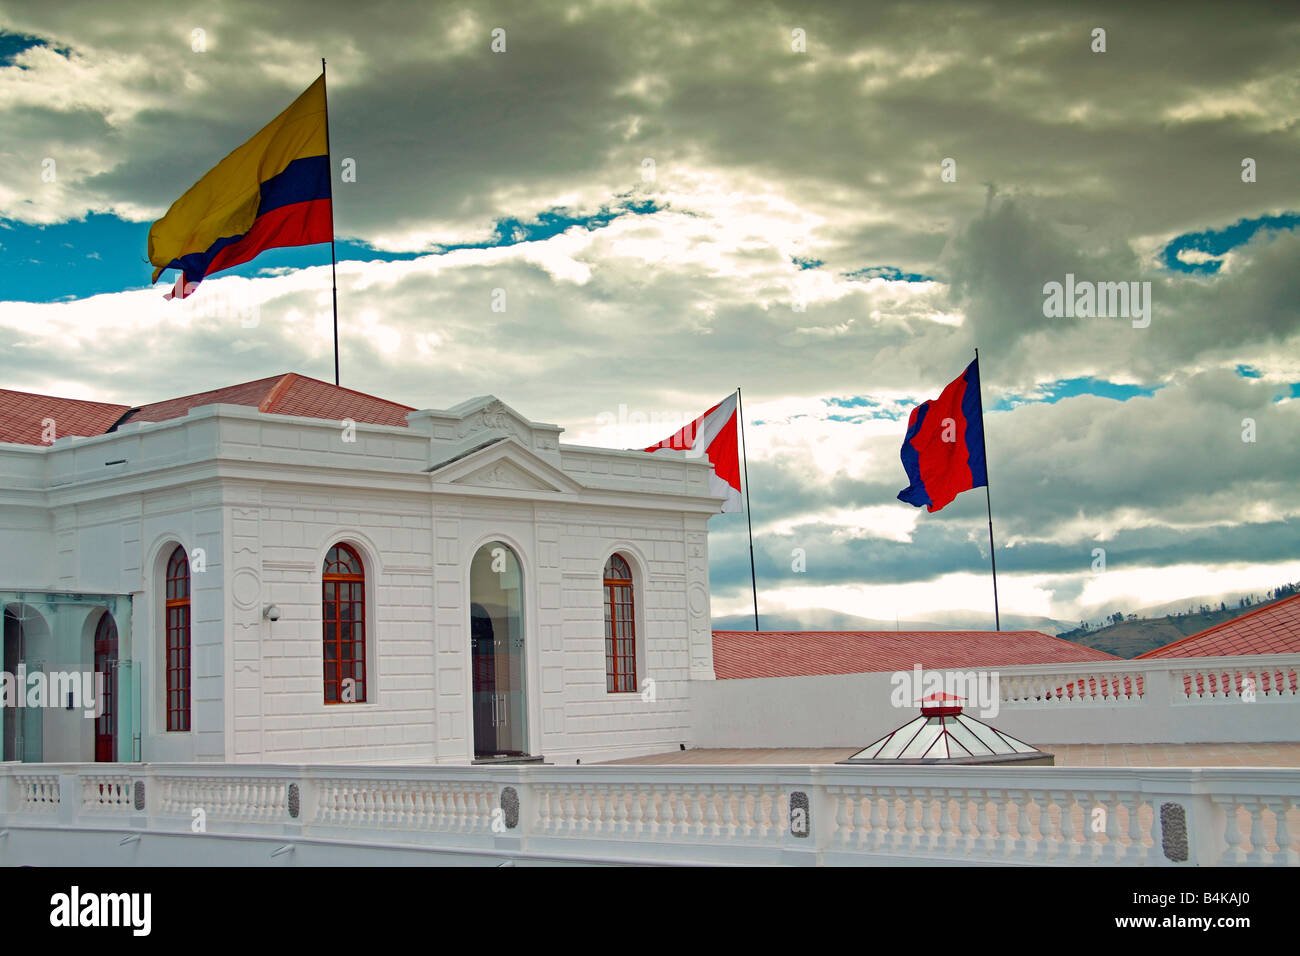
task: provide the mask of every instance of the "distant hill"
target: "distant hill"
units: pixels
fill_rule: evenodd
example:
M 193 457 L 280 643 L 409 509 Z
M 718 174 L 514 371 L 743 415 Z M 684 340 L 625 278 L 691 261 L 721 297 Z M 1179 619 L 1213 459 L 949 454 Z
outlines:
M 1300 592 L 1300 582 L 1277 587 L 1261 596 L 1237 593 L 1170 602 L 1141 610 L 1148 616 L 1113 614 L 1123 620 L 1078 627 L 1052 618 L 1010 614 L 1002 615 L 1003 630 L 1035 630 L 1124 658 L 1132 658 Z M 911 631 L 992 630 L 992 622 L 987 614 L 972 612 L 938 612 L 929 621 L 869 619 L 815 607 L 764 614 L 760 603 L 760 622 L 764 630 L 877 631 L 907 630 Z M 753 614 L 735 614 L 714 618 L 712 625 L 715 630 L 753 630 Z
M 1063 639 L 1130 659 L 1270 604 L 1296 593 L 1300 589 L 1295 585 L 1285 585 L 1270 592 L 1263 598 L 1241 606 L 1212 608 L 1210 604 L 1198 603 L 1192 605 L 1193 611 L 1147 618 L 1127 619 L 1104 626 L 1072 629 L 1055 635 Z

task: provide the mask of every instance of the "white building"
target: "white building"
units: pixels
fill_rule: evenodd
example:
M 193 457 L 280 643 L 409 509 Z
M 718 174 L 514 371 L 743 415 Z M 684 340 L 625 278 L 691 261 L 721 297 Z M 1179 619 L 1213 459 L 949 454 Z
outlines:
M 721 502 L 710 495 L 708 459 L 562 445 L 559 427 L 530 421 L 490 395 L 442 411 L 417 410 L 292 374 L 137 408 L 0 391 L 0 601 L 4 615 L 3 671 L 13 676 L 1 716 L 5 760 L 440 763 L 532 757 L 563 764 L 674 750 L 689 740 L 688 680 L 713 680 L 706 524 Z M 55 706 L 25 707 L 39 674 L 54 678 L 59 671 L 108 674 L 105 716 L 92 720 L 65 705 L 67 685 L 47 690 Z

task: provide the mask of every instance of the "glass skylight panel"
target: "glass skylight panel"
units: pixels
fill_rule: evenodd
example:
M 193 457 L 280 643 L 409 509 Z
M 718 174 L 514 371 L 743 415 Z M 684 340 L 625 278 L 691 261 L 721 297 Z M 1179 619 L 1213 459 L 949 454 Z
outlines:
M 938 718 L 929 718 L 927 723 L 905 747 L 899 755 L 903 758 L 921 757 L 927 752 L 942 732 L 942 724 Z
M 962 714 L 955 719 L 979 739 L 991 753 L 1007 753 L 1007 747 L 999 733 L 989 726 Z
M 1000 752 L 1005 752 L 1003 748 L 991 748 L 983 739 L 973 732 L 968 723 L 959 718 L 948 720 L 947 729 L 950 735 L 971 755 L 983 755 Z

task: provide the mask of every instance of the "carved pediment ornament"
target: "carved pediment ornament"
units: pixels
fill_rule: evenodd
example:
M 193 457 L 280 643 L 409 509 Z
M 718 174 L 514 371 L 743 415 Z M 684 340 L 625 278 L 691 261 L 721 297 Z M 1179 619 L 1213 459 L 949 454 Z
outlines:
M 528 432 L 505 409 L 501 402 L 496 401 L 473 413 L 461 421 L 457 427 L 457 437 L 463 438 L 476 432 L 486 430 L 503 431 L 515 437 L 523 444 L 528 445 Z

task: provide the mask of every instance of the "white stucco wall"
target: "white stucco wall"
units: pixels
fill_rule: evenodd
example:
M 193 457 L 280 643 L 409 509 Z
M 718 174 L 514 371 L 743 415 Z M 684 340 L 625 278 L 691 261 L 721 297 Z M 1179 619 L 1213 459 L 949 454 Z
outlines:
M 518 553 L 524 576 L 529 751 L 555 762 L 587 761 L 675 749 L 689 739 L 688 678 L 713 679 L 708 600 L 707 519 L 718 507 L 709 494 L 707 461 L 559 445 L 557 427 L 532 423 L 488 396 L 445 411 L 412 412 L 409 429 L 265 415 L 241 406 L 207 406 L 173 422 L 132 424 L 109 436 L 61 440 L 48 449 L 0 445 L 0 588 L 131 594 L 135 607 L 133 631 L 120 652 L 139 661 L 145 760 L 464 763 L 472 758 L 467 575 L 474 552 L 484 541 L 504 541 Z M 327 707 L 322 700 L 321 565 L 326 549 L 343 540 L 359 549 L 367 568 L 368 701 Z M 175 543 L 204 552 L 205 570 L 192 572 L 193 730 L 183 734 L 163 729 L 161 568 Z M 609 694 L 605 691 L 602 596 L 603 562 L 615 549 L 627 555 L 637 577 L 637 627 L 644 694 Z M 263 609 L 274 602 L 281 610 L 278 622 L 264 620 Z
M 1300 697 L 1292 692 L 1266 693 L 1261 683 L 1252 700 L 1238 693 L 1206 693 L 1203 698 L 1187 700 L 1182 674 L 1278 671 L 1286 675 L 1300 668 L 1300 654 L 1253 657 L 1096 662 L 1073 665 L 1041 665 L 987 669 L 997 675 L 1001 697 L 1017 695 L 1016 682 L 1036 682 L 1040 688 L 1063 687 L 1088 675 L 1144 679 L 1142 697 L 1124 700 L 999 700 L 996 716 L 983 716 L 975 706 L 968 709 L 975 717 L 1031 744 L 1125 743 L 1266 742 L 1300 740 Z M 917 706 L 894 707 L 891 702 L 893 673 L 721 680 L 690 685 L 692 746 L 702 748 L 863 748 L 919 714 Z

